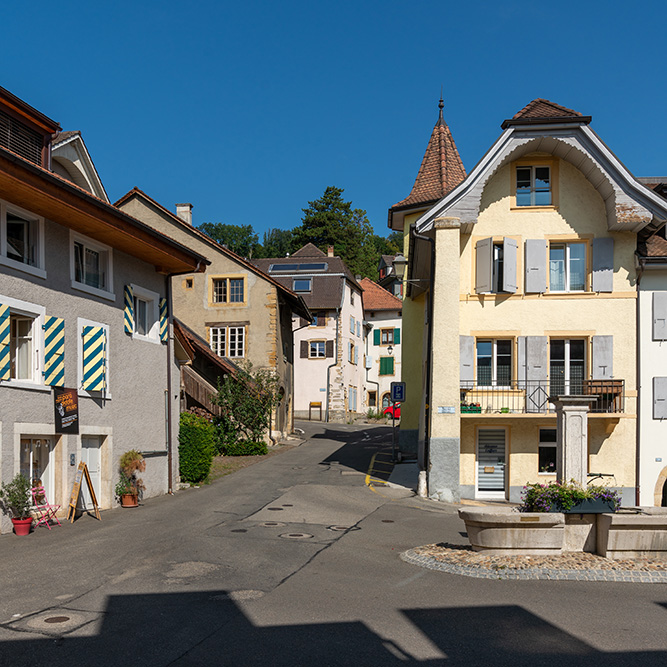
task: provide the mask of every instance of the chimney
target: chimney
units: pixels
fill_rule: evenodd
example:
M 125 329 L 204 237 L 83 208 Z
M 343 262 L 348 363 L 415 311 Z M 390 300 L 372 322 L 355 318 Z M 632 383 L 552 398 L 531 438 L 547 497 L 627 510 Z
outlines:
M 328 257 L 334 257 L 334 246 L 329 244 L 327 252 Z
M 176 215 L 188 224 L 192 226 L 192 204 L 188 203 L 183 203 L 181 204 L 176 204 Z

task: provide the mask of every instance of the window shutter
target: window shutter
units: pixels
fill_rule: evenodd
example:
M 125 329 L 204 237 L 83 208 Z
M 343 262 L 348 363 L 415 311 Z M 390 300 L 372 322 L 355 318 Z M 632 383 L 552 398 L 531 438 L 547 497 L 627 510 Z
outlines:
M 607 380 L 613 378 L 613 336 L 608 335 L 602 336 L 592 336 L 592 380 Z
M 358 348 L 355 344 L 354 349 L 354 363 L 355 365 L 358 364 Z
M 653 419 L 667 419 L 667 377 L 653 377 Z
M 166 343 L 168 339 L 168 312 L 167 299 L 162 297 L 159 302 L 160 331 L 160 338 L 161 342 Z
M 325 346 L 325 350 L 326 358 L 333 358 L 334 356 L 334 341 L 332 340 L 327 340 Z
M 592 290 L 596 292 L 613 292 L 614 239 L 607 237 L 601 237 L 599 238 L 594 238 L 592 244 L 592 259 L 593 263 L 592 278 Z
M 84 326 L 82 334 L 83 338 L 83 373 L 82 388 L 89 391 L 101 391 L 105 390 L 107 385 L 106 378 L 106 335 L 103 327 L 91 326 Z
M 546 382 L 547 378 L 548 363 L 547 354 L 547 336 L 525 336 L 525 362 L 526 366 L 525 375 L 527 381 L 532 382 Z
M 667 340 L 667 291 L 655 291 L 653 294 L 652 312 L 653 318 L 653 334 L 652 338 L 656 341 Z
M 473 336 L 466 336 L 460 335 L 460 379 L 461 383 L 473 383 L 475 379 L 474 372 L 474 356 L 475 340 Z
M 394 375 L 394 357 L 380 357 L 380 368 L 379 375 Z
M 10 320 L 10 309 L 8 305 L 0 304 L 0 380 L 9 380 L 11 375 L 11 356 L 10 352 L 11 348 L 10 341 L 11 341 Z
M 124 292 L 124 330 L 126 334 L 132 335 L 134 331 L 134 313 L 133 290 L 131 285 L 125 285 Z
M 307 341 L 302 340 L 300 343 L 300 358 L 308 358 L 309 354 L 309 342 Z
M 475 289 L 477 293 L 491 292 L 492 288 L 492 257 L 493 247 L 492 238 L 488 238 L 477 241 L 476 248 L 476 282 Z
M 394 344 L 400 344 L 401 340 L 400 341 L 401 335 L 401 329 L 399 328 L 394 328 L 394 332 L 393 339 Z
M 524 289 L 525 293 L 542 293 L 546 292 L 546 263 L 547 245 L 546 240 L 537 239 L 539 240 L 526 240 L 525 245 L 525 278 Z
M 46 385 L 58 387 L 64 387 L 64 319 L 46 315 L 44 327 L 44 380 Z
M 517 261 L 518 245 L 516 240 L 508 238 L 504 238 L 503 243 L 503 283 L 502 288 L 504 292 L 515 293 L 517 290 Z
M 525 389 L 526 371 L 526 336 L 519 336 L 517 339 L 517 361 L 518 383 L 518 389 Z
M 374 345 L 378 347 L 381 343 L 381 333 L 380 329 L 376 328 L 374 331 Z

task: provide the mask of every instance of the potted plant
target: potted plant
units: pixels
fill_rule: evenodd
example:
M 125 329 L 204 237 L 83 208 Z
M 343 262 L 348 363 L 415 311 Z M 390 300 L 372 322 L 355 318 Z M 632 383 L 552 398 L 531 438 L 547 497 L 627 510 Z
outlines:
M 0 488 L 0 500 L 4 512 L 10 515 L 14 528 L 15 535 L 28 535 L 32 525 L 33 519 L 30 513 L 31 504 L 30 497 L 31 482 L 25 475 L 18 473 L 11 482 L 2 484 Z
M 145 461 L 142 455 L 139 451 L 133 449 L 126 452 L 121 456 L 119 464 L 120 472 L 119 480 L 115 488 L 115 493 L 119 500 L 122 507 L 137 507 L 139 495 L 145 488 L 142 479 L 137 477 L 137 472 L 141 472 L 145 471 Z
M 601 486 L 590 486 L 585 488 L 574 482 L 560 482 L 556 481 L 545 484 L 527 484 L 524 488 L 522 494 L 522 504 L 519 508 L 519 512 L 550 512 L 573 513 L 600 513 L 615 512 L 620 505 L 620 499 L 618 494 L 615 490 Z

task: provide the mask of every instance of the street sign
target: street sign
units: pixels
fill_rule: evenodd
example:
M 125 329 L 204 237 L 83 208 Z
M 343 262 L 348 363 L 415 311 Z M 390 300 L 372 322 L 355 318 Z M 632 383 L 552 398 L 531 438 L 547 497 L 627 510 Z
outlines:
M 391 403 L 400 403 L 406 401 L 406 393 L 405 382 L 392 382 L 390 392 L 391 390 Z

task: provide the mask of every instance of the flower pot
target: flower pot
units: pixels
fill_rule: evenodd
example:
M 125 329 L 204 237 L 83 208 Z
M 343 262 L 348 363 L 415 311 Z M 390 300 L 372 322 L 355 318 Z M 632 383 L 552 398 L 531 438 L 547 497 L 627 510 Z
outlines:
M 604 500 L 597 498 L 587 499 L 581 501 L 568 510 L 559 510 L 565 514 L 576 514 L 599 513 L 612 513 L 616 511 L 613 504 Z
M 14 527 L 14 531 L 17 536 L 29 535 L 33 521 L 32 517 L 22 519 L 12 518 L 11 520 Z
M 138 507 L 138 494 L 133 494 L 121 494 L 120 499 L 121 507 Z

